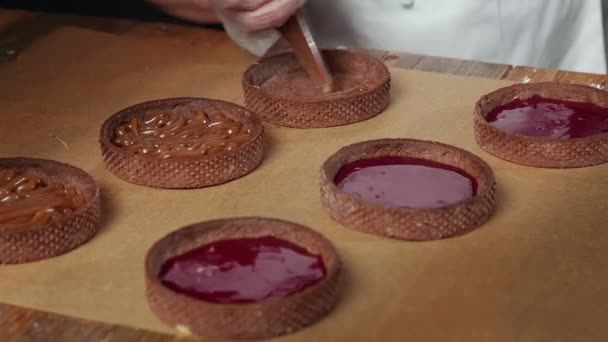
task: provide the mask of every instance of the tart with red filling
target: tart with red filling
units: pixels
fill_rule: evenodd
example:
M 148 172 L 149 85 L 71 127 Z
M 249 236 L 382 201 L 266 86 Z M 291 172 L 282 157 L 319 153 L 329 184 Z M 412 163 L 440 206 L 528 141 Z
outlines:
M 386 237 L 405 240 L 429 240 L 445 238 L 466 233 L 480 226 L 492 215 L 495 207 L 495 179 L 491 168 L 481 159 L 469 152 L 452 146 L 434 142 L 409 139 L 380 139 L 353 144 L 340 149 L 323 164 L 321 171 L 321 198 L 325 208 L 333 219 L 349 228 Z
M 519 164 L 536 167 L 559 168 L 586 167 L 608 162 L 608 93 L 589 86 L 548 82 L 542 83 L 518 84 L 500 89 L 481 97 L 474 109 L 474 128 L 476 142 L 486 151 L 500 158 Z
M 263 218 L 236 218 L 208 221 L 188 226 L 171 233 L 154 244 L 147 254 L 145 266 L 148 302 L 153 312 L 164 322 L 195 335 L 211 337 L 256 339 L 273 337 L 294 332 L 312 324 L 329 313 L 337 301 L 341 264 L 333 245 L 319 233 L 298 224 L 280 220 Z

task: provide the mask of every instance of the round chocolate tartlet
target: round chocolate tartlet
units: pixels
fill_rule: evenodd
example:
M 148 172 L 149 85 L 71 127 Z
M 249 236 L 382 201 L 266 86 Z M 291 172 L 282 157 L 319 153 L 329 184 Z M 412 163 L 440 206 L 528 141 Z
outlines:
M 99 189 L 92 177 L 81 169 L 65 164 L 50 160 L 30 158 L 0 158 L 0 263 L 11 264 L 30 262 L 61 255 L 82 245 L 96 234 L 100 226 L 100 218 Z
M 182 330 L 198 336 L 253 339 L 268 338 L 294 332 L 312 324 L 330 312 L 337 301 L 341 264 L 336 251 L 332 244 L 320 234 L 306 227 L 291 222 L 274 219 L 252 217 L 214 220 L 191 225 L 172 232 L 154 244 L 148 252 L 146 259 L 145 272 L 148 302 L 153 312 L 164 322 Z
M 272 56 L 261 60 L 247 69 L 243 77 L 243 85 L 246 107 L 258 115 L 265 121 L 276 125 L 300 128 L 314 128 L 344 125 L 368 119 L 382 112 L 389 105 L 390 91 L 390 74 L 387 67 L 379 60 L 367 55 L 340 50 L 323 50 L 323 55 L 334 80 L 334 90 L 329 93 L 324 93 L 322 87 L 314 82 L 302 67 L 293 53 L 286 53 Z
M 263 158 L 263 126 L 259 118 L 241 106 L 224 101 L 196 98 L 176 98 L 146 102 L 123 109 L 106 120 L 101 128 L 100 139 L 102 155 L 106 167 L 121 179 L 140 185 L 163 188 L 199 188 L 221 184 L 243 176 L 256 168 Z
M 518 84 L 499 89 L 480 98 L 475 107 L 474 114 L 474 129 L 476 142 L 486 151 L 500 158 L 519 164 L 536 167 L 557 168 L 566 168 L 592 166 L 608 161 L 608 93 L 588 86 L 547 82 L 542 83 Z
M 493 213 L 495 206 L 495 179 L 491 168 L 480 158 L 469 152 L 446 144 L 410 139 L 380 139 L 353 144 L 340 149 L 323 164 L 321 171 L 321 199 L 324 206 L 334 220 L 352 229 L 387 237 L 405 240 L 434 240 L 467 233 L 485 222 Z

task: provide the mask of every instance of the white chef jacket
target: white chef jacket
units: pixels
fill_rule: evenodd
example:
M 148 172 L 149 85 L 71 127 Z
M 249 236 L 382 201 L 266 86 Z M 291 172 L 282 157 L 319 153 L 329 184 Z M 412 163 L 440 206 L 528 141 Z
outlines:
M 329 47 L 348 47 L 369 48 L 429 55 L 509 64 L 587 72 L 606 73 L 606 61 L 602 21 L 601 0 L 309 0 L 306 5 L 314 35 L 320 46 Z M 255 37 L 251 36 L 235 40 L 247 48 L 255 44 Z M 227 30 L 234 37 L 234 30 Z M 256 50 L 259 54 L 259 40 Z

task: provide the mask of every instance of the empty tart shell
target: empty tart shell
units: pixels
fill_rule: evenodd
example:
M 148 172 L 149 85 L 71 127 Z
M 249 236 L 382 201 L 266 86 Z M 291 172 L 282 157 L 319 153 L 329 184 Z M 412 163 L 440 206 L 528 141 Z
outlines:
M 491 167 L 477 156 L 467 151 L 441 143 L 409 139 L 381 139 L 357 143 L 341 148 L 324 163 L 321 170 L 321 198 L 323 205 L 333 219 L 347 227 L 364 232 L 391 238 L 406 240 L 431 240 L 445 238 L 466 233 L 474 229 L 486 221 L 495 210 L 495 179 Z M 346 164 L 359 160 L 381 157 L 394 156 L 420 158 L 442 163 L 459 168 L 475 178 L 477 182 L 477 194 L 462 201 L 437 208 L 405 208 L 387 207 L 368 203 L 361 199 L 338 188 L 334 181 L 339 169 Z
M 246 107 L 258 115 L 265 121 L 276 125 L 300 128 L 314 128 L 344 125 L 368 119 L 382 112 L 389 105 L 390 91 L 390 74 L 388 68 L 380 61 L 368 55 L 341 50 L 323 50 L 322 52 L 330 72 L 337 74 L 357 75 L 364 80 L 361 84 L 349 90 L 338 90 L 329 94 L 318 93 L 306 95 L 291 90 L 287 92 L 283 91 L 279 93 L 264 88 L 264 84 L 275 75 L 287 75 L 297 72 L 304 73 L 302 67 L 293 53 L 284 53 L 265 58 L 248 68 L 244 74 L 242 81 Z M 286 76 L 279 86 L 283 89 L 290 89 L 290 79 Z
M 474 107 L 474 128 L 475 138 L 479 146 L 491 154 L 503 159 L 519 164 L 536 167 L 557 168 L 569 168 L 590 166 L 608 162 L 608 133 L 602 133 L 586 137 L 562 139 L 541 137 L 533 137 L 508 133 L 493 126 L 486 120 L 486 116 L 496 107 L 510 102 L 517 98 L 526 99 L 535 95 L 550 98 L 588 103 L 608 108 L 608 93 L 604 91 L 588 86 L 550 82 L 538 83 L 518 84 L 499 89 L 481 97 Z
M 250 217 L 246 218 L 222 219 L 194 224 L 172 232 L 154 244 L 148 252 L 146 257 L 145 272 L 148 302 L 153 312 L 163 321 L 181 330 L 198 336 L 249 339 L 268 338 L 294 332 L 312 324 L 330 312 L 337 302 L 341 263 L 333 244 L 320 234 L 304 226 L 286 221 L 275 219 Z M 307 249 L 310 253 L 321 255 L 326 267 L 326 276 L 319 282 L 299 292 L 280 298 L 274 298 L 254 303 L 214 303 L 192 298 L 174 291 L 162 284 L 158 276 L 164 262 L 173 257 L 214 241 L 229 239 L 264 236 L 269 235 L 292 242 Z
M 0 223 L 0 264 L 13 264 L 30 262 L 57 256 L 63 254 L 76 248 L 88 241 L 98 232 L 100 225 L 100 208 L 99 189 L 92 177 L 82 170 L 73 166 L 50 160 L 30 158 L 0 158 L 0 170 L 11 169 L 19 173 L 25 172 L 33 174 L 41 178 L 46 182 L 59 182 L 66 186 L 80 190 L 84 197 L 84 203 L 80 207 L 58 219 L 43 223 L 27 225 L 19 225 Z
M 241 106 L 224 101 L 200 98 L 174 98 L 146 102 L 129 107 L 118 112 L 107 119 L 102 125 L 100 135 L 100 141 L 103 160 L 106 166 L 113 174 L 126 181 L 145 186 L 161 188 L 199 188 L 221 184 L 243 176 L 255 169 L 261 162 L 263 155 L 263 126 L 258 117 Z M 227 117 L 251 127 L 252 139 L 232 150 L 225 150 L 217 154 L 197 157 L 187 156 L 175 156 L 171 158 L 163 159 L 147 154 L 137 154 L 114 144 L 112 140 L 118 127 L 128 122 L 134 117 L 143 118 L 146 114 L 156 112 L 168 112 L 185 116 L 187 118 L 208 111 L 220 112 Z

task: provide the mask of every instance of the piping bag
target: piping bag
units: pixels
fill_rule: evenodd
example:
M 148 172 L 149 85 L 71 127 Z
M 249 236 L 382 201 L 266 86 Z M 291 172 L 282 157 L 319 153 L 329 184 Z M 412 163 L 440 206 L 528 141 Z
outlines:
M 321 53 L 316 44 L 302 9 L 300 9 L 291 17 L 278 30 L 271 30 L 252 33 L 246 32 L 219 11 L 216 11 L 222 22 L 227 33 L 233 40 L 237 44 L 257 56 L 262 56 L 283 36 L 293 49 L 300 62 L 310 77 L 321 86 L 323 92 L 328 93 L 333 91 L 333 80 Z
M 311 78 L 321 85 L 324 93 L 330 93 L 333 89 L 333 80 L 320 51 L 313 37 L 306 19 L 301 9 L 278 29 L 288 42 L 294 51 L 299 60 Z

